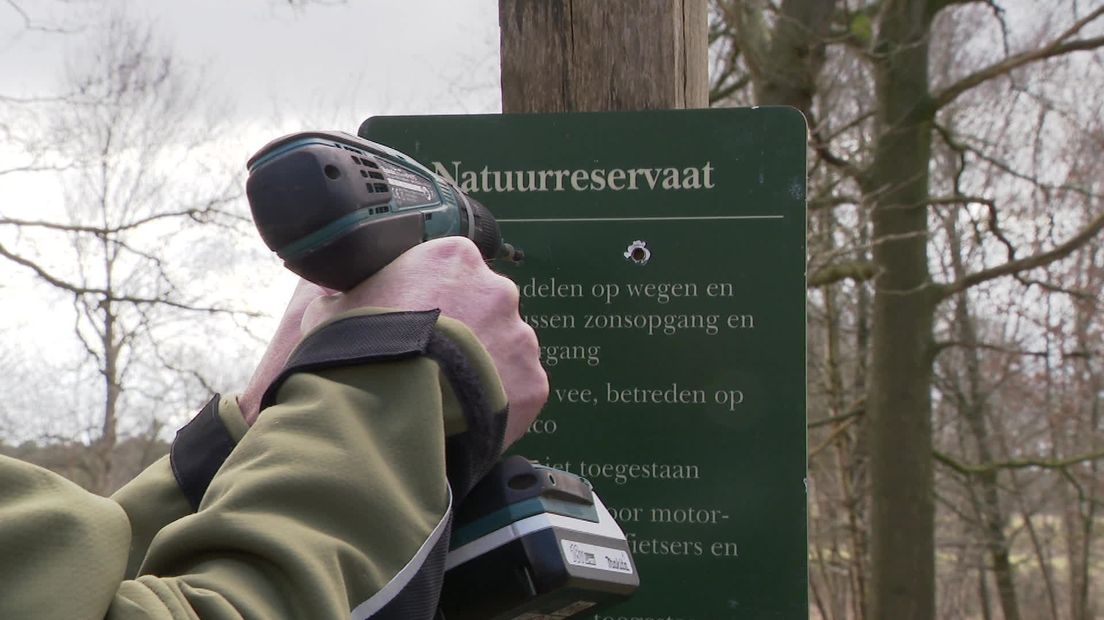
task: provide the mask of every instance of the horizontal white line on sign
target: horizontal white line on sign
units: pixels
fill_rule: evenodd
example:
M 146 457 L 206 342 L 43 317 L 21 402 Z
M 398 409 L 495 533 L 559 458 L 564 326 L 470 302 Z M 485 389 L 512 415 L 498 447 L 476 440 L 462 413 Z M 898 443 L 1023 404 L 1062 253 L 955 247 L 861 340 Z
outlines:
M 628 222 L 651 221 L 685 221 L 748 220 L 779 219 L 784 219 L 784 215 L 749 215 L 747 216 L 680 216 L 658 217 L 624 217 L 620 218 L 612 217 L 555 218 L 509 219 L 496 219 L 501 223 L 537 223 L 560 222 Z

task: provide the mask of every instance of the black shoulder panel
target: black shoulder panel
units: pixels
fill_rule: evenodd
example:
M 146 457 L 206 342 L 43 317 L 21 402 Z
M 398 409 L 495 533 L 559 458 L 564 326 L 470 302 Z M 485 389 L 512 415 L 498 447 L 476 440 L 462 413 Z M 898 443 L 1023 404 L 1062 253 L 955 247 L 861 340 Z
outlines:
M 210 483 L 216 473 L 233 449 L 235 444 L 232 437 L 218 416 L 218 405 L 220 397 L 217 393 L 190 422 L 178 431 L 170 449 L 170 465 L 177 483 L 194 510 L 197 510 Z

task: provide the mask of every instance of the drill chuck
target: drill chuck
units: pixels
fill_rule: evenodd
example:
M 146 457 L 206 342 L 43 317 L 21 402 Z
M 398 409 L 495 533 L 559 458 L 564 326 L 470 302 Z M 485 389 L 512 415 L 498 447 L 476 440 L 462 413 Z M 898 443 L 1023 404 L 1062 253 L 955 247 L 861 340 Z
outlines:
M 253 218 L 266 245 L 278 255 L 290 270 L 317 284 L 336 290 L 348 291 L 418 243 L 437 237 L 459 235 L 472 239 L 485 259 L 521 260 L 522 253 L 503 241 L 496 220 L 482 204 L 462 192 L 458 187 L 397 150 L 341 132 L 304 132 L 281 137 L 264 146 L 248 162 L 249 176 L 246 187 Z

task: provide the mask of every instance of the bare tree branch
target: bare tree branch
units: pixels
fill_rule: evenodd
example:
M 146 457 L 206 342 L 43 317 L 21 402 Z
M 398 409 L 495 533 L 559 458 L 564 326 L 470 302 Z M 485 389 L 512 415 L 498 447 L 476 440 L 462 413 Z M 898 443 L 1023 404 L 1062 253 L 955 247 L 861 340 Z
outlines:
M 932 104 L 936 110 L 941 109 L 969 90 L 987 81 L 1007 74 L 1016 69 L 1035 62 L 1079 51 L 1093 50 L 1104 46 L 1104 37 L 1068 40 L 1104 14 L 1104 7 L 1100 7 L 1076 22 L 1068 29 L 1048 44 L 1007 57 L 957 81 L 933 96 Z
M 952 348 L 958 347 L 972 349 L 982 349 L 995 352 L 1019 356 L 1040 357 L 1044 357 L 1049 354 L 1045 351 L 1035 351 L 1016 349 L 1005 346 L 989 343 L 973 341 L 944 340 L 935 343 L 932 348 L 935 353 Z
M 828 425 L 837 424 L 844 422 L 863 415 L 865 412 L 865 400 L 862 399 L 852 404 L 846 412 L 819 420 L 808 422 L 806 426 L 807 429 L 813 429 Z
M 38 23 L 31 17 L 21 5 L 14 0 L 4 0 L 4 3 L 10 7 L 19 15 L 23 22 L 24 29 L 48 33 L 67 34 L 76 32 L 76 30 L 54 26 L 49 26 Z
M 1081 247 L 1104 229 L 1104 211 L 1070 239 L 1051 250 L 1020 259 L 1007 262 L 997 266 L 970 274 L 957 281 L 936 286 L 939 297 L 946 298 L 981 283 L 998 278 L 1045 266 L 1068 256 Z
M 988 474 L 1000 470 L 1034 468 L 1064 470 L 1072 466 L 1104 459 L 1104 450 L 1060 459 L 1031 458 L 1025 459 L 1018 459 L 980 464 L 969 464 L 959 461 L 948 455 L 938 451 L 934 451 L 935 460 L 964 476 L 971 476 Z
M 57 172 L 68 169 L 68 166 L 52 165 L 45 165 L 27 164 L 27 165 L 11 167 L 11 168 L 0 169 L 0 176 L 17 173 Z
M 824 267 L 809 275 L 807 282 L 807 287 L 812 288 L 832 284 L 847 279 L 853 280 L 857 282 L 871 280 L 877 275 L 877 268 L 872 262 L 863 260 L 844 263 L 838 263 Z
M 215 216 L 237 221 L 246 221 L 241 215 L 225 210 L 219 209 L 214 205 L 232 202 L 237 196 L 231 196 L 212 201 L 203 207 L 160 212 L 112 226 L 92 226 L 40 220 L 30 220 L 0 216 L 0 225 L 9 225 L 30 228 L 40 228 L 60 232 L 106 236 L 112 236 L 135 230 L 151 223 L 180 218 L 185 218 L 202 223 L 208 222 Z
M 9 260 L 30 269 L 40 278 L 55 288 L 69 292 L 75 295 L 94 294 L 103 294 L 103 290 L 74 284 L 63 279 L 49 272 L 33 261 L 14 253 L 9 250 L 2 244 L 0 244 L 0 255 Z

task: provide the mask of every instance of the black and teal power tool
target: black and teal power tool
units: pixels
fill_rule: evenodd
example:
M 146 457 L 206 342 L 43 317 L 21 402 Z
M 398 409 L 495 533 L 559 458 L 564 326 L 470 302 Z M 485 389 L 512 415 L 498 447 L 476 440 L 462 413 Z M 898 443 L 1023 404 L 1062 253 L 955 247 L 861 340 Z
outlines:
M 263 239 L 291 271 L 315 283 L 335 290 L 348 291 L 418 243 L 434 238 L 459 235 L 474 240 L 484 258 L 520 261 L 523 253 L 503 241 L 496 220 L 486 208 L 451 183 L 399 151 L 343 132 L 306 132 L 285 136 L 267 144 L 248 161 L 247 193 L 253 217 Z M 570 473 L 534 464 L 520 457 L 511 457 L 500 462 L 473 490 L 457 510 L 446 567 L 439 617 L 443 620 L 561 620 L 589 615 L 636 592 L 640 581 L 624 534 L 586 481 Z
M 268 143 L 247 162 L 249 173 L 246 188 L 253 218 L 266 245 L 276 253 L 291 271 L 317 284 L 341 291 L 350 290 L 419 242 L 446 236 L 464 236 L 474 241 L 485 259 L 521 260 L 521 253 L 502 241 L 497 222 L 484 206 L 435 173 L 397 150 L 342 132 L 304 132 L 285 136 Z

